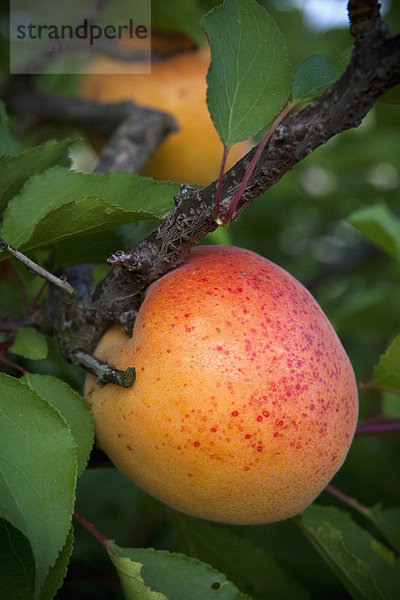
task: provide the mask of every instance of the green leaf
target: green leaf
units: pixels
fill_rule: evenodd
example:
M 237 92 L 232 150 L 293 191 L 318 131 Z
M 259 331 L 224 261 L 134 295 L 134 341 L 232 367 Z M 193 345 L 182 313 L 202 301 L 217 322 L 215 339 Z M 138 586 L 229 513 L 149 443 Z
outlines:
M 352 520 L 348 514 L 335 508 L 312 505 L 295 520 L 303 532 L 342 582 L 354 600 L 393 600 L 400 596 L 400 561 L 396 559 L 390 550 Z
M 80 173 L 59 167 L 53 167 L 44 173 L 31 178 L 20 193 L 11 200 L 5 213 L 1 236 L 12 245 L 25 251 L 59 241 L 95 233 L 109 229 L 121 224 L 151 218 L 162 218 L 172 206 L 172 199 L 179 189 L 179 185 L 169 182 L 157 182 L 151 179 L 124 172 L 111 172 L 106 176 Z
M 77 485 L 77 497 L 76 506 L 78 511 L 96 525 L 106 537 L 121 540 L 121 545 L 129 545 L 132 539 L 131 534 L 138 522 L 150 522 L 160 514 L 160 506 L 157 501 L 153 500 L 117 469 L 106 466 L 86 469 L 79 479 Z M 79 558 L 78 554 L 83 551 L 78 540 L 75 556 Z M 84 533 L 86 541 L 83 550 L 91 543 Z M 76 537 L 82 538 L 82 530 L 78 529 Z M 96 498 L 94 502 L 94 489 Z
M 10 349 L 10 351 L 16 354 L 33 360 L 44 359 L 47 355 L 47 342 L 45 336 L 33 328 L 27 327 L 19 330 Z
M 170 600 L 215 600 L 216 596 L 220 600 L 250 600 L 250 598 L 241 593 L 232 583 L 227 580 L 226 576 L 214 569 L 209 565 L 198 560 L 182 554 L 173 554 L 166 551 L 158 551 L 151 549 L 141 549 L 121 548 L 111 542 L 111 547 L 119 559 L 123 558 L 124 578 L 132 583 L 139 572 L 145 583 L 153 590 L 161 591 L 160 598 L 166 597 Z M 117 567 L 116 558 L 110 553 L 110 558 Z M 128 599 L 135 597 L 132 590 L 131 595 L 124 595 Z M 132 575 L 128 571 L 132 567 Z
M 25 308 L 23 298 L 21 293 L 21 289 L 15 286 L 12 276 L 10 277 L 2 275 L 0 278 L 0 314 L 5 315 L 16 315 L 24 312 Z M 4 266 L 0 264 L 0 269 Z
M 211 50 L 211 63 L 207 76 L 208 87 L 207 98 L 209 110 L 215 126 L 223 143 L 229 147 L 235 143 L 249 138 L 258 132 L 277 115 L 287 101 L 290 92 L 292 69 L 288 59 L 286 45 L 283 35 L 272 17 L 254 0 L 225 0 L 224 4 L 216 7 L 203 17 L 202 25 L 208 37 Z
M 152 12 L 152 25 L 153 29 L 169 30 L 174 31 L 181 31 L 188 34 L 200 45 L 204 45 L 204 40 L 200 24 L 201 18 L 204 12 L 196 0 L 185 0 L 185 3 L 180 0 L 170 0 L 166 2 L 163 0 L 152 0 L 151 8 Z
M 365 513 L 366 515 L 378 530 L 397 552 L 400 553 L 400 507 L 387 508 L 383 509 L 381 505 L 377 505 L 367 509 Z
M 72 238 L 61 241 L 56 244 L 53 255 L 53 264 L 55 269 L 63 266 L 84 263 L 106 263 L 106 260 L 115 250 L 134 246 L 126 246 L 124 243 L 124 237 L 120 228 L 109 230 L 105 236 L 103 232 L 79 236 L 79 242 L 78 244 L 76 238 Z
M 0 519 L 0 598 L 10 600 L 32 600 L 35 596 L 35 566 L 30 545 L 26 537 L 6 521 Z M 39 600 L 52 600 L 60 587 L 66 574 L 68 562 L 72 551 L 73 538 L 72 528 L 54 566 L 50 569 L 39 595 Z
M 77 471 L 77 463 L 75 442 L 68 426 L 57 411 L 20 381 L 5 374 L 0 375 L 0 515 L 27 537 L 34 557 L 36 574 L 35 591 L 36 595 L 43 584 L 50 569 L 55 563 L 60 551 L 63 547 L 70 528 L 74 500 Z M 19 568 L 25 569 L 22 563 Z
M 303 102 L 308 101 L 322 94 L 337 78 L 337 74 L 332 68 L 326 58 L 320 55 L 313 55 L 302 62 L 297 69 L 293 79 L 293 88 L 292 97 L 294 102 Z
M 0 519 L 0 598 L 10 600 L 32 600 L 35 592 L 35 566 L 30 544 L 25 536 L 4 519 Z
M 0 157 L 0 180 L 2 183 L 0 191 L 0 217 L 6 207 L 8 200 L 12 198 L 23 186 L 30 177 L 47 169 L 57 163 L 69 166 L 69 159 L 67 153 L 68 149 L 77 140 L 67 139 L 60 141 L 51 140 L 40 146 L 30 148 L 21 153 L 11 156 Z M 28 202 L 24 207 L 24 211 L 27 212 Z
M 400 258 L 400 219 L 394 215 L 390 209 L 385 204 L 376 204 L 357 210 L 348 217 L 348 222 L 365 236 L 369 240 L 396 258 Z
M 71 528 L 63 548 L 60 553 L 54 566 L 50 569 L 43 586 L 40 591 L 39 600 L 51 600 L 55 597 L 56 593 L 61 587 L 66 574 L 69 561 L 73 548 L 74 536 L 72 526 Z
M 372 382 L 378 385 L 398 390 L 400 390 L 400 335 L 398 335 L 389 346 L 387 350 L 380 358 L 378 365 L 374 368 L 373 373 Z
M 294 103 L 303 102 L 307 102 L 320 95 L 339 78 L 347 66 L 353 48 L 349 46 L 334 58 L 328 59 L 321 55 L 313 55 L 304 60 L 298 67 L 293 78 L 292 98 Z
M 186 519 L 183 524 L 185 528 L 185 538 L 190 537 L 190 544 L 199 559 L 208 561 L 217 569 L 226 574 L 228 578 L 241 588 L 247 590 L 258 598 L 270 598 L 274 600 L 286 600 L 291 597 L 297 600 L 307 600 L 309 596 L 308 592 L 276 563 L 261 547 L 255 545 L 243 536 L 237 535 L 227 528 Z
M 116 556 L 111 553 L 109 553 L 111 560 L 115 567 L 121 582 L 122 587 L 125 599 L 128 600 L 171 600 L 162 594 L 151 590 L 144 581 L 141 572 L 143 565 L 142 563 L 134 562 L 131 559 L 124 556 Z
M 9 128 L 9 123 L 8 116 L 6 112 L 4 103 L 0 101 L 0 156 L 8 155 L 8 156 L 17 154 L 22 151 L 22 147 L 20 143 L 11 135 Z
M 53 258 L 53 262 L 54 268 L 67 265 L 86 262 L 95 263 L 105 263 L 107 258 L 117 249 L 132 248 L 157 228 L 161 221 L 159 218 L 151 218 L 133 223 L 129 223 L 108 231 L 106 237 L 103 232 L 80 236 L 78 245 L 75 238 L 71 238 L 57 243 L 54 249 Z
M 94 438 L 94 428 L 92 412 L 88 408 L 84 399 L 67 384 L 61 380 L 51 375 L 33 374 L 29 373 L 20 380 L 26 384 L 43 399 L 56 409 L 69 425 L 77 447 L 78 475 L 82 473 L 86 467 L 93 444 Z

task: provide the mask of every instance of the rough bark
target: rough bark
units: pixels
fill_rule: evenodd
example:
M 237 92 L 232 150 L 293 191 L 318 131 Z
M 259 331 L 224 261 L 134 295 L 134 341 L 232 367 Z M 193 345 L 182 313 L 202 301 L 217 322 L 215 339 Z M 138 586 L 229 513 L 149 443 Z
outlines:
M 358 126 L 380 96 L 400 82 L 400 36 L 391 36 L 386 24 L 381 19 L 378 3 L 374 0 L 349 0 L 350 30 L 354 37 L 354 49 L 348 66 L 342 76 L 321 96 L 285 118 L 275 131 L 265 148 L 233 216 L 234 221 L 246 206 L 276 183 L 301 160 L 334 136 L 350 128 Z M 131 250 L 115 252 L 108 260 L 113 269 L 106 278 L 92 287 L 86 294 L 67 299 L 59 311 L 54 330 L 65 356 L 73 362 L 83 363 L 76 356 L 78 348 L 90 353 L 104 330 L 111 323 L 118 323 L 129 333 L 132 328 L 144 291 L 149 284 L 182 262 L 196 243 L 206 234 L 216 229 L 214 206 L 217 181 L 199 191 L 185 184 L 175 198 L 174 207 L 155 232 Z M 225 175 L 222 184 L 222 211 L 228 208 L 255 152 L 254 148 Z

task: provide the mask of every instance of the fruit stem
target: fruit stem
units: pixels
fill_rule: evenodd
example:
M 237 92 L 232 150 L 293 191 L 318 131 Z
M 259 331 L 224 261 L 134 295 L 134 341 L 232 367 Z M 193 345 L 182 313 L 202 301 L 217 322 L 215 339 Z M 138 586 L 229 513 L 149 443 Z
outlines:
M 289 98 L 287 102 L 272 122 L 263 139 L 259 144 L 253 157 L 247 169 L 244 177 L 240 185 L 235 194 L 230 207 L 225 215 L 220 215 L 219 217 L 225 224 L 229 224 L 242 196 L 245 190 L 249 180 L 264 149 L 277 127 L 282 121 L 293 109 L 296 105 Z
M 218 225 L 222 225 L 223 223 L 221 220 L 219 213 L 220 213 L 220 203 L 222 191 L 222 184 L 225 167 L 229 150 L 228 146 L 225 144 L 224 146 L 219 173 L 216 192 L 215 202 L 214 209 L 215 219 Z
M 98 385 L 103 386 L 107 383 L 113 383 L 121 387 L 128 388 L 132 386 L 136 377 L 136 372 L 134 367 L 129 367 L 124 371 L 112 367 L 106 362 L 100 360 L 87 352 L 83 349 L 78 347 L 71 350 L 69 360 L 75 364 L 78 364 L 94 375 L 98 378 Z

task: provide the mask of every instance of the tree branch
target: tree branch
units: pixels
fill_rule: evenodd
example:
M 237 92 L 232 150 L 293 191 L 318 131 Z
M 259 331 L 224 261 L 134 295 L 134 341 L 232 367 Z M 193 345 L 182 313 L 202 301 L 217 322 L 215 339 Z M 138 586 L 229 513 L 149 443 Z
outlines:
M 369 422 L 359 423 L 357 427 L 355 435 L 359 436 L 362 435 L 377 435 L 385 433 L 400 433 L 400 421 L 387 421 L 378 423 L 376 422 Z
M 314 100 L 302 109 L 286 117 L 276 129 L 265 148 L 243 194 L 233 218 L 234 220 L 246 206 L 277 182 L 292 168 L 317 148 L 342 131 L 358 126 L 380 96 L 400 81 L 400 36 L 390 37 L 387 25 L 382 21 L 375 0 L 355 0 L 349 3 L 352 33 L 355 37 L 355 45 L 348 67 L 340 78 L 319 98 Z M 108 323 L 117 322 L 130 334 L 143 291 L 149 284 L 182 262 L 196 243 L 206 234 L 216 229 L 213 212 L 216 189 L 216 181 L 199 191 L 184 184 L 175 199 L 174 207 L 156 231 L 130 251 L 117 251 L 109 259 L 109 264 L 114 267 L 111 272 L 103 281 L 96 285 L 79 308 L 75 306 L 72 312 L 79 313 L 80 328 L 91 320 L 90 329 L 86 339 L 95 339 Z M 257 149 L 255 147 L 225 175 L 222 184 L 222 208 L 228 209 L 241 183 Z M 365 10 L 355 12 L 354 5 Z
M 133 105 L 127 116 L 115 130 L 102 150 L 94 172 L 106 174 L 109 170 L 140 172 L 148 159 L 152 155 L 168 134 L 177 129 L 176 121 L 172 116 L 149 108 Z
M 171 115 L 128 101 L 106 104 L 86 100 L 39 93 L 34 87 L 32 78 L 17 76 L 10 79 L 2 94 L 9 109 L 24 118 L 28 115 L 36 122 L 64 122 L 97 132 L 109 138 L 102 150 L 95 171 L 99 173 L 105 173 L 110 170 L 117 170 L 139 172 L 153 152 L 164 140 L 167 135 L 177 129 L 177 123 Z
M 391 37 L 386 25 L 381 19 L 377 0 L 349 0 L 350 29 L 355 39 L 354 49 L 348 67 L 340 78 L 320 97 L 296 112 L 287 116 L 277 127 L 263 150 L 232 217 L 234 221 L 244 208 L 278 181 L 299 162 L 338 133 L 358 126 L 380 96 L 400 82 L 400 36 Z M 80 298 L 68 299 L 60 312 L 55 327 L 62 351 L 68 360 L 75 360 L 74 352 L 79 347 L 90 353 L 106 327 L 112 323 L 118 323 L 130 334 L 144 291 L 149 284 L 182 262 L 196 243 L 206 234 L 216 229 L 217 225 L 214 219 L 214 207 L 217 183 L 213 182 L 201 191 L 184 184 L 176 197 L 174 207 L 155 232 L 130 251 L 116 251 L 109 259 L 112 269 L 108 276 Z M 257 149 L 253 148 L 249 153 L 224 175 L 221 188 L 221 208 L 225 213 L 230 207 Z

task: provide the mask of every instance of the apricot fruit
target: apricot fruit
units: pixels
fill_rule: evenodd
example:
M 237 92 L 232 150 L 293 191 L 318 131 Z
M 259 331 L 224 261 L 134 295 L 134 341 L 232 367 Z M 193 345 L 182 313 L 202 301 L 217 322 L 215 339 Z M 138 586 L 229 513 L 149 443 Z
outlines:
M 104 58 L 96 60 L 89 65 L 90 72 L 83 76 L 79 92 L 82 97 L 101 102 L 113 102 L 131 99 L 142 105 L 154 108 L 169 113 L 175 117 L 179 130 L 169 134 L 147 163 L 141 174 L 160 180 L 171 180 L 183 183 L 208 185 L 218 177 L 223 151 L 223 146 L 215 129 L 208 111 L 206 100 L 206 75 L 210 60 L 209 48 L 201 48 L 193 51 L 186 51 L 152 62 L 152 74 L 131 74 L 132 67 L 118 61 Z M 226 169 L 231 168 L 250 148 L 248 141 L 233 146 L 229 153 Z M 110 72 L 111 64 L 113 75 L 103 75 L 104 71 Z
M 282 520 L 301 512 L 317 497 L 342 465 L 352 441 L 358 413 L 357 386 L 350 361 L 331 324 L 311 294 L 292 276 L 274 263 L 248 250 L 227 246 L 202 246 L 195 248 L 184 263 L 149 286 L 137 317 L 131 339 L 115 325 L 104 334 L 95 354 L 119 369 L 136 368 L 137 378 L 132 388 L 124 389 L 110 383 L 100 388 L 91 374 L 86 377 L 85 396 L 93 412 L 97 437 L 102 447 L 116 466 L 146 492 L 178 510 L 201 518 L 236 524 L 259 524 Z

